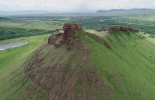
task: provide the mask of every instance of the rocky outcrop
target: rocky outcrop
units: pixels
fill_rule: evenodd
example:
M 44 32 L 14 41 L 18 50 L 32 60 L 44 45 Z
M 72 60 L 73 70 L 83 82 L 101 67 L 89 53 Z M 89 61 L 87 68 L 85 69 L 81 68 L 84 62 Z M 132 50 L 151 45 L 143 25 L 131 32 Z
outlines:
M 78 41 L 77 36 L 78 36 L 76 32 L 74 31 L 78 30 L 82 30 L 82 26 L 80 24 L 70 23 L 66 23 L 68 24 L 64 24 L 63 29 L 56 29 L 55 33 L 51 36 L 48 38 L 48 44 L 53 44 L 57 47 L 62 45 L 63 43 L 67 43 L 68 47 L 67 48 L 69 51 L 71 49 L 73 44 L 74 44 L 74 42 Z M 65 33 L 60 33 L 60 30 L 63 30 L 64 32 Z
M 82 30 L 82 26 L 80 24 L 70 23 L 66 23 L 68 24 L 64 24 L 63 29 L 56 29 L 55 33 L 51 36 L 50 36 L 48 40 L 48 44 L 52 44 L 56 47 L 58 47 L 65 43 L 67 44 L 67 50 L 70 50 L 78 44 L 78 33 L 75 31 Z M 113 26 L 115 27 L 105 28 L 107 29 L 96 30 L 99 32 L 104 31 L 108 31 L 109 34 L 113 34 L 112 33 L 117 31 L 130 32 L 138 32 L 140 31 L 129 27 L 117 26 Z M 111 48 L 110 44 L 108 42 L 104 41 L 101 43 L 107 47 L 107 48 Z M 99 40 L 97 37 L 97 40 L 95 35 L 94 37 L 97 41 Z M 63 33 L 59 31 L 64 31 L 64 33 Z
M 48 44 L 54 44 L 56 46 L 61 46 L 64 41 L 62 37 L 63 37 L 63 34 L 61 33 L 56 33 L 54 34 L 48 38 Z
M 66 43 L 69 43 L 71 38 L 73 37 L 77 37 L 77 33 L 76 35 L 75 30 L 81 30 L 82 28 L 82 26 L 78 24 L 73 24 L 67 23 L 69 24 L 64 24 L 63 28 L 64 30 L 64 40 L 68 42 Z
M 117 26 L 113 26 L 115 27 L 111 27 L 108 29 L 108 33 L 111 34 L 116 31 L 117 31 L 130 32 L 128 31 L 133 32 L 138 32 L 140 31 L 129 27 Z

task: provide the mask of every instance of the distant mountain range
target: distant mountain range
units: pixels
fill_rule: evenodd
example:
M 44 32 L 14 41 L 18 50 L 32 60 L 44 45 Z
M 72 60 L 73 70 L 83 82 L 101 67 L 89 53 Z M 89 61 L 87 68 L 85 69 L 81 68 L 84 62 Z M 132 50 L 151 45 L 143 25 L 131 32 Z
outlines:
M 43 14 L 54 13 L 50 11 L 34 10 L 18 10 L 8 11 L 4 11 L 0 10 L 0 16 L 14 15 L 30 15 Z
M 134 8 L 136 9 L 118 9 L 104 10 L 99 10 L 95 13 L 131 13 L 134 12 L 132 13 L 136 12 L 134 13 L 139 12 L 155 12 L 155 9 L 139 8 Z
M 141 13 L 154 12 L 155 14 L 155 9 L 140 8 L 136 8 L 134 9 L 119 9 L 103 10 L 99 10 L 95 12 L 89 12 L 91 11 L 85 12 L 79 12 L 81 11 L 75 12 L 77 11 L 73 12 L 70 12 L 66 13 L 68 12 L 64 12 L 54 11 L 56 12 L 45 10 L 11 10 L 13 11 L 5 10 L 0 10 L 0 16 L 4 16 L 17 15 L 52 15 L 50 14 L 55 15 L 59 15 L 63 14 L 66 15 L 70 14 L 68 15 L 73 14 L 73 15 L 78 14 L 87 14 L 85 13 L 89 14 L 96 13 L 100 13 L 104 14 L 102 13 L 109 14 L 119 14 L 120 12 L 120 14 L 124 13 L 122 14 L 127 13 L 127 14 L 130 13 Z

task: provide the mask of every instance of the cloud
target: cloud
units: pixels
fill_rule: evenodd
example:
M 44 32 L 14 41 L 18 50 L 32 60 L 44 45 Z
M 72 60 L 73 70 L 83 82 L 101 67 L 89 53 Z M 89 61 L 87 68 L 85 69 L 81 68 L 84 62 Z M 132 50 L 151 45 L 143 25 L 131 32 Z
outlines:
M 84 11 L 88 10 L 93 11 L 101 9 L 120 9 L 137 8 L 155 8 L 155 4 L 154 0 L 116 0 L 118 1 L 114 0 L 0 0 L 0 9 L 4 9 L 21 10 L 43 10 L 60 11 L 67 11 L 65 12 L 72 11 Z

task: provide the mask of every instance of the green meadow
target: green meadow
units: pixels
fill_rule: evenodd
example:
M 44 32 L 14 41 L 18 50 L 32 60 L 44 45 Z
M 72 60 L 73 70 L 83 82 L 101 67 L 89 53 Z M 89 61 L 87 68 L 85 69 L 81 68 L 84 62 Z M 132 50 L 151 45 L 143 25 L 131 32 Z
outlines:
M 2 51 L 0 51 L 0 95 L 1 93 L 0 98 L 2 100 L 16 100 L 21 93 L 21 92 L 25 90 L 29 84 L 30 83 L 31 83 L 26 77 L 26 76 L 23 71 L 24 69 L 25 64 L 27 61 L 32 55 L 35 50 L 45 41 L 47 41 L 47 38 L 50 36 L 48 35 L 40 35 L 36 36 L 26 37 L 21 38 L 13 39 L 8 40 L 0 41 L 0 43 L 5 43 L 17 41 L 27 41 L 28 43 L 28 44 L 21 47 L 13 48 L 14 49 L 9 49 Z

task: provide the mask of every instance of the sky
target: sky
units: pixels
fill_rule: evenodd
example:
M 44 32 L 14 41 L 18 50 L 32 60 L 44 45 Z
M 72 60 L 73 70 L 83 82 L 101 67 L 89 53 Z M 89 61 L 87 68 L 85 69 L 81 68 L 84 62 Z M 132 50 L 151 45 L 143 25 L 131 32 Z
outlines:
M 119 9 L 123 9 L 138 8 L 151 8 L 155 9 L 155 0 L 0 0 L 0 10 L 46 10 L 56 12 L 72 12 L 74 11 L 81 12 L 93 11 L 100 10 Z

